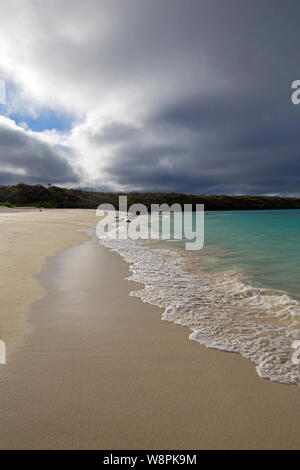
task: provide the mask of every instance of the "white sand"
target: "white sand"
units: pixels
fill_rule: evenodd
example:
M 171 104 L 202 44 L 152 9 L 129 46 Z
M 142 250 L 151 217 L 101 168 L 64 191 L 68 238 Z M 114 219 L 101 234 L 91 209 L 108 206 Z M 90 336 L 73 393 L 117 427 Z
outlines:
M 252 363 L 238 355 L 207 349 L 188 339 L 188 330 L 160 321 L 161 311 L 128 295 L 137 285 L 124 279 L 128 274 L 128 266 L 119 256 L 90 241 L 77 245 L 89 237 L 75 230 L 80 227 L 95 226 L 97 222 L 94 211 L 74 210 L 41 211 L 0 214 L 1 303 L 0 318 L 1 336 L 8 344 L 8 364 L 0 367 L 0 449 L 85 449 L 173 449 L 254 448 L 275 449 L 300 448 L 300 387 L 277 384 L 259 378 Z M 70 245 L 76 245 L 63 251 L 45 263 L 45 258 Z M 43 287 L 30 277 L 44 268 L 38 278 Z

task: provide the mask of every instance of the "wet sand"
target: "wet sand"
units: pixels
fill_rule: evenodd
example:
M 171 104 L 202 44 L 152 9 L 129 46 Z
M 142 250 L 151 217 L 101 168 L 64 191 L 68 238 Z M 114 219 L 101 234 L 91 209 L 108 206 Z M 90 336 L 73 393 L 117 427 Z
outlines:
M 7 366 L 1 366 L 0 409 L 0 449 L 208 449 L 257 448 L 270 449 L 299 448 L 300 398 L 299 387 L 277 384 L 259 378 L 252 363 L 238 355 L 207 349 L 188 339 L 188 329 L 160 321 L 161 311 L 129 295 L 131 290 L 139 288 L 135 283 L 125 280 L 129 273 L 127 264 L 116 254 L 110 252 L 93 239 L 64 250 L 47 260 L 37 278 L 43 292 L 49 292 L 34 304 L 28 318 L 30 333 L 8 357 Z
M 0 338 L 6 342 L 9 353 L 21 342 L 26 334 L 30 333 L 31 325 L 27 322 L 30 305 L 36 300 L 44 296 L 47 292 L 31 277 L 35 273 L 40 272 L 47 257 L 53 255 L 59 250 L 88 239 L 86 233 L 77 231 L 83 227 L 95 226 L 99 220 L 95 215 L 95 210 L 42 210 L 34 208 L 14 208 L 0 207 Z

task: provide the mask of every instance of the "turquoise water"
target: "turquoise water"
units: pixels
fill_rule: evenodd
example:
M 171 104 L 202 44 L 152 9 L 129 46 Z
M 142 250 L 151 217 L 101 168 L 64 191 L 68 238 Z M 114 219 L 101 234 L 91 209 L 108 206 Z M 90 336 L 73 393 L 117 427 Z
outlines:
M 271 210 L 269 211 L 237 211 L 211 212 L 205 213 L 205 240 L 204 247 L 201 251 L 191 254 L 199 257 L 199 263 L 208 270 L 217 272 L 230 270 L 241 271 L 245 278 L 249 280 L 252 284 L 286 291 L 300 301 L 300 210 Z M 178 247 L 183 248 L 183 244 L 178 243 Z
M 145 286 L 141 289 L 131 294 L 163 309 L 162 319 L 187 327 L 191 330 L 190 339 L 209 347 L 242 354 L 255 364 L 258 373 L 261 377 L 288 384 L 300 384 L 300 249 L 298 245 L 300 229 L 300 210 L 280 211 L 230 211 L 205 213 L 205 237 L 203 249 L 196 251 L 185 251 L 185 240 L 155 241 L 135 241 L 129 238 L 121 239 L 110 239 L 104 236 L 103 243 L 111 249 L 118 252 L 130 265 L 132 272 L 131 279 Z M 124 234 L 128 228 L 126 214 L 119 222 Z M 187 217 L 195 221 L 197 214 L 191 212 Z M 144 223 L 145 227 L 149 226 L 149 220 L 146 216 Z M 183 223 L 178 220 L 178 229 Z

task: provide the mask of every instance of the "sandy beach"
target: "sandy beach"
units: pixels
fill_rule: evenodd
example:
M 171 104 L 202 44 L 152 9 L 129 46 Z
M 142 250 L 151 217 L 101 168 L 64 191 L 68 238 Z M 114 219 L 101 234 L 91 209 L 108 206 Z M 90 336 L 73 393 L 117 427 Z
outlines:
M 82 210 L 13 211 L 0 213 L 1 304 L 0 311 L 0 338 L 8 344 L 7 364 L 0 366 L 0 449 L 295 449 L 300 447 L 300 387 L 275 383 L 259 378 L 253 363 L 238 355 L 205 348 L 189 340 L 189 330 L 160 320 L 161 310 L 129 295 L 131 291 L 138 288 L 137 284 L 126 280 L 129 274 L 128 266 L 118 255 L 99 245 L 98 240 L 80 229 L 97 226 L 95 211 Z

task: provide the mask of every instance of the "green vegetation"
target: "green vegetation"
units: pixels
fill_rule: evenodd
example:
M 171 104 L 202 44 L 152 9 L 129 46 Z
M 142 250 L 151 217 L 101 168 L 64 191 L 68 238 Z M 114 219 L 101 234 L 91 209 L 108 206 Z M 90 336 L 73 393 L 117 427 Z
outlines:
M 0 204 L 10 207 L 17 206 L 31 206 L 49 208 L 83 208 L 96 209 L 101 203 L 112 203 L 117 209 L 119 195 L 126 193 L 115 193 L 88 191 L 73 189 L 67 189 L 54 186 L 45 187 L 41 185 L 26 185 L 22 183 L 14 186 L 4 186 L 0 187 L 0 201 L 6 201 Z M 144 203 L 149 209 L 152 204 L 159 204 L 166 203 L 170 205 L 174 203 L 187 204 L 205 204 L 205 210 L 251 210 L 274 209 L 300 209 L 300 198 L 296 198 L 273 196 L 237 196 L 215 195 L 192 195 L 173 193 L 127 193 L 129 206 L 134 203 Z

